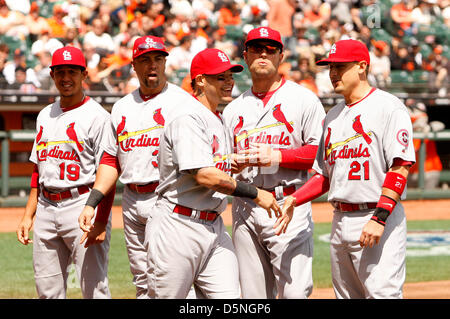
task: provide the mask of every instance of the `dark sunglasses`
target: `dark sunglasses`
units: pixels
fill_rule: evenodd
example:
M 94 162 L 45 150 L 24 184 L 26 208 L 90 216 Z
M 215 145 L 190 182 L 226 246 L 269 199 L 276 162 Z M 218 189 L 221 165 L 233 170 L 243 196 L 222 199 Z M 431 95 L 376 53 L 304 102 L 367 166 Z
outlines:
M 281 51 L 280 47 L 262 44 L 261 44 L 255 43 L 257 44 L 252 44 L 248 45 L 247 50 L 252 53 L 255 53 L 260 54 L 264 51 L 266 51 L 268 55 L 269 54 L 272 55 L 278 52 L 282 52 Z

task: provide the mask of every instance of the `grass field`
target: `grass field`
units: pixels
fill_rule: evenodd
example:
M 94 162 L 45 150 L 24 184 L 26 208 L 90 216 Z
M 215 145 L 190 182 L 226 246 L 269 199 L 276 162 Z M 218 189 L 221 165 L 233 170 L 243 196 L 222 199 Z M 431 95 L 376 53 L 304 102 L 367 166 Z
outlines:
M 17 241 L 15 233 L 0 233 L 0 299 L 15 298 L 36 298 L 32 264 L 32 246 L 23 246 Z M 112 232 L 109 267 L 109 277 L 110 287 L 113 298 L 135 298 L 135 293 L 126 252 L 122 229 L 114 229 Z M 407 257 L 407 271 L 406 282 L 412 282 L 443 280 L 450 280 L 450 256 L 430 256 L 426 257 Z M 319 240 L 319 236 L 330 232 L 331 227 L 330 223 L 319 223 L 315 224 L 314 245 L 313 276 L 315 287 L 320 288 L 331 287 L 331 280 L 329 254 L 329 244 Z M 408 231 L 427 230 L 445 230 L 450 231 L 450 220 L 441 220 L 437 221 L 408 221 Z M 69 288 L 68 293 L 68 298 L 82 298 L 78 288 Z

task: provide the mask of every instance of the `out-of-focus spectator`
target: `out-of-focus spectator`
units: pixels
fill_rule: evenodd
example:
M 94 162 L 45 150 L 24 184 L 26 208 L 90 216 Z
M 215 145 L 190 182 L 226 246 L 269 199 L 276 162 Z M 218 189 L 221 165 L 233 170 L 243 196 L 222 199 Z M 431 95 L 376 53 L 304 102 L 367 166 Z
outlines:
M 450 80 L 450 62 L 443 54 L 443 45 L 435 45 L 431 54 L 424 60 L 422 65 L 425 70 L 431 72 L 430 81 L 430 86 L 439 89 L 439 95 L 445 95 L 447 92 L 447 88 L 445 84 Z
M 129 77 L 131 69 L 131 58 L 132 54 L 131 50 L 128 46 L 128 42 L 123 41 L 120 45 L 116 53 L 111 54 L 106 57 L 105 61 L 110 69 L 113 76 L 118 82 L 121 82 Z
M 410 39 L 411 51 L 411 55 L 412 55 L 414 60 L 418 67 L 418 68 L 422 68 L 423 58 L 420 45 L 419 46 L 419 42 L 416 38 L 412 38 Z
M 231 1 L 227 0 L 228 1 L 223 1 L 223 4 L 219 11 L 219 17 L 218 15 L 217 25 L 221 28 L 231 25 L 237 26 L 241 25 L 242 21 L 240 15 L 240 9 L 238 5 L 235 1 Z
M 222 51 L 226 54 L 232 59 L 236 56 L 237 52 L 236 51 L 236 47 L 232 40 L 226 38 L 226 29 L 224 28 L 220 28 L 213 32 L 213 47 L 218 49 Z M 239 52 L 240 55 L 243 52 Z
M 8 36 L 15 37 L 24 40 L 29 33 L 27 26 L 23 24 L 25 20 L 24 14 L 18 11 L 14 11 L 9 8 L 4 0 L 0 0 L 0 34 L 4 34 Z
M 50 36 L 53 38 L 62 38 L 65 36 L 66 32 L 67 26 L 63 20 L 63 19 L 66 14 L 66 13 L 60 4 L 55 4 L 53 7 L 53 16 L 47 19 L 47 23 L 48 23 L 51 31 L 50 32 Z
M 435 18 L 436 18 L 433 13 L 432 8 L 432 4 L 427 1 L 422 0 L 418 0 L 418 6 L 417 6 L 412 10 L 411 17 L 413 21 L 413 23 L 420 25 L 430 26 Z
M 100 54 L 97 53 L 95 48 L 92 44 L 88 43 L 84 43 L 83 46 L 83 52 L 85 56 L 87 68 L 88 73 L 93 72 L 97 67 L 100 61 Z
M 71 28 L 67 28 L 66 34 L 64 38 L 60 39 L 64 46 L 71 46 L 76 47 L 80 49 L 82 49 L 82 44 L 79 39 L 78 29 L 75 27 L 69 27 Z
M 415 4 L 415 0 L 402 0 L 398 3 L 393 5 L 390 10 L 390 15 L 393 21 L 396 25 L 398 29 L 399 36 L 407 35 L 411 36 L 414 32 L 412 25 L 414 21 L 412 14 Z
M 5 2 L 9 8 L 9 9 L 13 11 L 17 11 L 23 14 L 24 15 L 28 15 L 30 11 L 30 0 L 5 0 Z
M 31 5 L 29 14 L 25 16 L 25 20 L 24 22 L 29 31 L 30 40 L 33 42 L 37 40 L 40 34 L 44 32 L 50 32 L 50 27 L 48 24 L 47 20 L 43 17 L 39 15 L 39 7 L 36 1 L 30 4 Z
M 15 90 L 19 90 L 23 93 L 33 93 L 37 91 L 38 91 L 38 89 L 36 85 L 32 82 L 28 80 L 27 79 L 27 70 L 25 67 L 18 65 L 15 69 L 15 80 L 9 87 L 9 89 Z
M 270 8 L 267 15 L 268 26 L 273 29 L 279 31 L 283 42 L 286 48 L 287 48 L 291 51 L 295 51 L 295 41 L 293 37 L 293 17 L 297 4 L 296 0 L 269 0 L 268 3 Z
M 261 25 L 261 23 L 265 18 L 270 9 L 268 4 L 266 0 L 248 0 L 242 7 L 240 16 L 241 16 L 243 23 L 254 25 Z
M 440 174 L 442 170 L 442 163 L 438 154 L 435 141 L 426 138 L 423 142 L 425 143 L 426 153 L 424 164 L 424 185 L 425 189 L 430 189 L 438 187 L 439 183 Z M 431 131 L 441 130 L 445 128 L 445 125 L 441 122 L 436 121 L 429 123 L 426 107 L 423 103 L 419 102 L 419 103 L 412 99 L 408 99 L 405 103 L 410 114 L 414 132 L 422 132 L 427 133 Z M 413 139 L 414 146 L 416 153 L 416 163 L 411 168 L 408 175 L 408 185 L 412 187 L 418 187 L 418 182 L 420 162 L 420 149 L 422 141 L 419 139 Z
M 324 24 L 328 23 L 331 16 L 331 9 L 330 5 L 326 2 L 322 3 L 321 0 L 311 0 L 306 2 L 307 4 L 304 9 L 304 18 L 303 22 L 307 28 L 314 27 L 316 28 Z
M 34 69 L 37 79 L 41 85 L 40 89 L 43 90 L 51 90 L 51 89 L 54 85 L 54 83 L 51 78 L 50 73 L 50 67 L 52 58 L 52 54 L 48 51 L 42 51 L 38 56 L 39 62 L 34 68 Z
M 170 50 L 170 53 L 167 58 L 166 63 L 166 72 L 169 76 L 173 75 L 175 71 L 182 69 L 189 70 L 191 61 L 193 56 L 190 50 L 191 45 L 192 41 L 192 37 L 189 35 L 183 37 L 180 41 L 179 45 Z
M 105 55 L 113 53 L 115 49 L 115 46 L 111 35 L 105 32 L 105 26 L 103 21 L 99 18 L 95 18 L 92 22 L 92 30 L 91 30 L 85 34 L 83 42 L 85 44 L 89 44 L 95 48 L 97 52 L 101 55 Z
M 369 74 L 368 79 L 370 83 L 374 86 L 380 87 L 384 87 L 390 84 L 390 71 L 391 69 L 389 55 L 389 45 L 383 41 L 379 40 L 377 41 L 373 41 L 373 49 L 369 52 L 370 58 Z
M 26 83 L 33 83 L 36 87 L 40 87 L 40 84 L 33 69 L 28 67 L 27 66 L 25 52 L 19 48 L 14 51 L 14 56 L 12 61 L 8 61 L 4 68 L 3 73 L 9 85 L 12 85 L 16 80 L 16 67 L 23 67 L 26 71 Z
M 9 49 L 8 45 L 4 43 L 0 43 L 0 89 L 5 89 L 8 83 L 7 82 L 3 72 L 4 70 L 4 68 L 8 60 L 9 53 Z
M 58 49 L 63 47 L 64 45 L 62 42 L 55 38 L 51 37 L 48 31 L 49 30 L 43 30 L 41 34 L 37 39 L 37 40 L 32 43 L 31 49 L 31 53 L 36 56 L 38 56 L 41 52 L 46 51 L 50 52 L 51 54 Z
M 407 45 L 403 43 L 400 43 L 395 51 L 393 48 L 390 58 L 391 66 L 391 70 L 401 70 L 412 71 L 417 69 L 420 67 L 415 63 L 414 59 L 409 53 Z

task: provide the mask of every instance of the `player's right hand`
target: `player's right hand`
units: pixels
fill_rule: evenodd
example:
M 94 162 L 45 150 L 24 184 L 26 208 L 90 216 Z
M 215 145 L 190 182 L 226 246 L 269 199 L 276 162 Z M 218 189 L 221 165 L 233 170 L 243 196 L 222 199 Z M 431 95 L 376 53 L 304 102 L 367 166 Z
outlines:
M 16 232 L 18 240 L 24 245 L 29 245 L 27 244 L 34 242 L 29 237 L 29 232 L 31 228 L 33 223 L 32 219 L 24 218 L 20 223 Z
M 288 225 L 292 219 L 293 214 L 295 205 L 296 205 L 296 199 L 292 196 L 288 196 L 286 199 L 284 204 L 282 208 L 282 213 L 280 217 L 279 216 L 273 227 L 275 230 L 275 234 L 279 236 L 280 234 L 285 233 Z
M 282 216 L 281 215 L 281 209 L 272 193 L 269 192 L 258 188 L 258 194 L 254 201 L 256 204 L 263 208 L 268 212 L 269 218 L 272 218 L 272 211 L 274 212 L 276 217 Z
M 103 242 L 105 240 L 106 236 L 106 224 L 96 221 L 94 224 L 91 228 L 89 232 L 84 232 L 80 240 L 80 244 L 81 244 L 85 243 L 84 247 L 86 248 L 90 246 L 90 245 L 99 244 Z
M 92 226 L 91 221 L 95 214 L 95 210 L 93 207 L 89 206 L 85 206 L 83 210 L 78 219 L 79 225 L 82 231 L 83 230 L 84 232 L 88 232 L 91 230 Z

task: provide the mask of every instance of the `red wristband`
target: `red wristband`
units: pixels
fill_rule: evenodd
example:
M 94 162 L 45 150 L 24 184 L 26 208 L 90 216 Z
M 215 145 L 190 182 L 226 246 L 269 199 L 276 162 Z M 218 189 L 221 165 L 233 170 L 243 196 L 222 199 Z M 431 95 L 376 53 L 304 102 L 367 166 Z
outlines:
M 388 213 L 391 214 L 395 207 L 397 203 L 395 200 L 385 195 L 381 195 L 376 207 L 380 207 L 390 212 Z
M 407 180 L 404 176 L 398 173 L 394 172 L 388 172 L 386 175 L 383 185 L 383 187 L 387 188 L 394 191 L 395 192 L 401 196 L 406 186 Z

